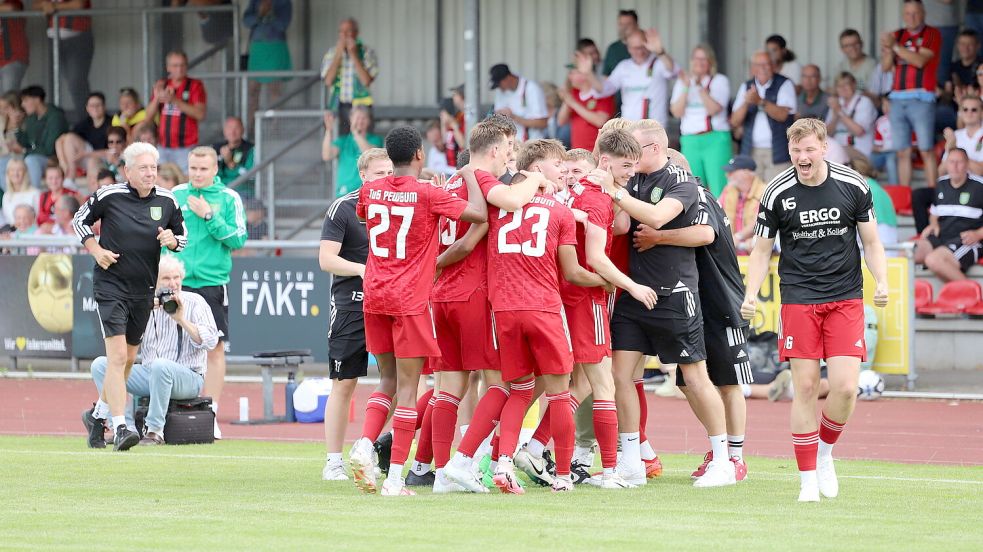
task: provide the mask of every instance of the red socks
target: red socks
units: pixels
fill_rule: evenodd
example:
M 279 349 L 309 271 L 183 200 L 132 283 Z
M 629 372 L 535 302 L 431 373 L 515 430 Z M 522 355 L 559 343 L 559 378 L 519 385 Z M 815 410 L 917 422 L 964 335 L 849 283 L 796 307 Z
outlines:
M 391 452 L 391 464 L 402 465 L 406 462 L 416 429 L 417 412 L 415 408 L 409 407 L 396 407 L 393 417 L 393 442 Z
M 593 425 L 596 439 L 600 449 L 603 468 L 615 468 L 617 463 L 618 428 L 615 401 L 603 401 L 595 400 L 593 404 Z
M 367 401 L 365 419 L 363 423 L 363 429 L 362 436 L 374 442 L 379 436 L 385 424 L 392 406 L 392 397 L 380 392 L 374 392 Z
M 509 396 L 502 410 L 500 423 L 499 446 L 500 456 L 512 457 L 517 447 L 519 435 L 524 417 L 532 400 L 535 383 L 534 379 L 520 382 L 512 382 Z
M 645 431 L 648 415 L 646 394 L 644 388 L 644 383 L 642 379 L 633 380 L 634 385 L 635 385 L 637 396 L 638 394 L 640 419 L 639 424 L 640 444 L 648 441 Z
M 828 418 L 823 411 L 818 435 L 821 441 L 830 445 L 835 444 L 842 433 L 845 423 L 838 423 Z
M 799 471 L 816 471 L 819 436 L 819 431 L 798 434 L 794 433 L 792 435 L 793 446 Z
M 424 419 L 426 415 L 426 408 L 433 405 L 433 400 L 434 390 L 431 388 L 418 399 L 416 406 L 416 410 L 418 414 L 418 417 L 416 421 L 416 429 L 419 430 L 424 423 Z
M 433 445 L 432 450 L 436 468 L 443 468 L 450 459 L 450 451 L 456 426 L 460 399 L 449 393 L 440 392 L 433 407 L 432 434 Z
M 546 394 L 546 398 L 549 405 L 549 410 L 553 411 L 551 418 L 551 428 L 554 440 L 554 447 L 557 476 L 569 476 L 574 446 L 574 421 L 571 409 L 573 402 L 569 391 L 556 394 Z
M 551 425 L 551 409 L 548 402 L 546 410 L 538 425 L 536 430 L 531 439 L 535 440 L 544 445 L 548 444 L 553 436 Z M 576 398 L 570 395 L 569 402 L 571 413 L 575 414 L 580 405 Z
M 423 410 L 418 410 L 418 418 L 422 423 L 418 424 L 417 428 L 420 432 L 417 441 L 415 461 L 425 464 L 429 464 L 434 459 L 433 440 L 433 424 L 432 419 L 434 414 L 435 402 L 436 400 L 430 392 L 430 397 Z M 418 408 L 421 407 L 418 400 Z M 423 416 L 419 416 L 420 412 Z
M 494 430 L 496 421 L 500 419 L 503 408 L 510 394 L 503 386 L 491 385 L 476 406 L 471 422 L 465 435 L 460 442 L 457 451 L 472 458 L 478 448 L 487 436 Z

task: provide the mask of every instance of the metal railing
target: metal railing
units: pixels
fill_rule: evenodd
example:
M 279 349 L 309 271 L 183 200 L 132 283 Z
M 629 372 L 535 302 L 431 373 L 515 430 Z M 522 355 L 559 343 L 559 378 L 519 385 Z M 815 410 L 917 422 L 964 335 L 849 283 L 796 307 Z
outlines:
M 33 254 L 22 251 L 31 248 L 35 248 L 45 250 L 49 248 L 56 249 L 72 249 L 78 253 L 86 253 L 85 249 L 75 236 L 33 235 L 4 239 L 0 239 L 0 250 L 23 254 Z M 280 240 L 257 240 L 253 239 L 246 242 L 242 249 L 262 251 L 268 255 L 273 255 L 282 250 L 317 250 L 320 246 L 320 241 Z

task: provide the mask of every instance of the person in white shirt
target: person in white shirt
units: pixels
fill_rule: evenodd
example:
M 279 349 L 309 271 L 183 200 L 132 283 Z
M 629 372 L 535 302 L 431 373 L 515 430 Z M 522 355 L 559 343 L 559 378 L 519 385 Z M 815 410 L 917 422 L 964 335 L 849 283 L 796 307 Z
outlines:
M 442 174 L 448 177 L 453 175 L 456 171 L 455 167 L 450 165 L 448 161 L 444 139 L 439 121 L 434 120 L 427 125 L 425 136 L 428 146 L 426 156 L 426 162 L 425 171 L 429 171 L 431 177 L 437 174 Z
M 14 156 L 8 163 L 6 169 L 6 177 L 7 187 L 2 199 L 2 213 L 5 220 L 11 223 L 15 220 L 15 210 L 20 205 L 26 205 L 36 209 L 39 204 L 41 193 L 39 189 L 32 186 L 29 179 L 27 166 L 23 159 Z
M 844 55 L 830 74 L 835 76 L 847 71 L 855 77 L 857 90 L 870 98 L 876 105 L 880 100 L 880 96 L 890 91 L 893 74 L 889 72 L 883 72 L 877 60 L 865 54 L 864 49 L 864 44 L 858 31 L 849 27 L 840 33 L 839 40 L 840 48 Z
M 664 126 L 668 119 L 668 82 L 678 74 L 679 68 L 666 52 L 659 32 L 654 29 L 644 31 L 638 30 L 628 36 L 627 45 L 631 58 L 621 61 L 602 83 L 578 55 L 577 64 L 580 71 L 590 76 L 593 89 L 597 91 L 602 98 L 621 92 L 621 118 L 631 120 L 654 119 Z
M 717 63 L 715 53 L 710 45 L 700 44 L 693 49 L 690 59 L 689 74 L 681 70 L 674 86 L 670 102 L 670 110 L 673 116 L 680 118 L 680 135 L 681 152 L 689 161 L 693 174 L 701 179 L 718 198 L 728 181 L 723 168 L 728 162 L 732 154 L 730 127 L 727 117 L 727 107 L 729 102 L 730 86 L 728 77 L 717 72 Z
M 897 153 L 894 149 L 889 113 L 891 108 L 889 100 L 884 96 L 881 103 L 881 107 L 884 113 L 875 121 L 874 130 L 873 147 L 871 157 L 872 167 L 878 171 L 885 171 L 887 175 L 887 184 L 894 185 L 898 184 Z
M 517 129 L 517 142 L 523 142 L 527 140 L 545 138 L 545 131 L 548 121 L 548 112 L 544 93 L 539 84 L 512 73 L 506 64 L 497 64 L 490 69 L 490 83 L 491 89 L 496 90 L 494 104 L 495 113 L 507 116 L 515 122 Z
M 855 158 L 858 154 L 869 160 L 873 149 L 873 127 L 877 117 L 877 111 L 872 101 L 866 96 L 857 92 L 856 79 L 850 72 L 843 72 L 837 76 L 835 86 L 836 96 L 829 98 L 829 111 L 826 118 L 826 122 L 829 134 L 840 144 L 845 147 L 851 158 Z
M 963 98 L 960 103 L 959 116 L 965 127 L 954 131 L 950 128 L 946 128 L 943 132 L 946 144 L 946 157 L 952 149 L 961 148 L 967 152 L 969 160 L 969 171 L 976 175 L 983 175 L 983 126 L 981 122 L 983 118 L 983 99 L 975 96 L 968 96 Z
M 734 101 L 730 122 L 741 142 L 740 154 L 751 155 L 757 166 L 757 174 L 767 182 L 791 165 L 786 132 L 793 122 L 797 107 L 795 87 L 791 80 L 774 72 L 771 60 L 767 52 L 759 51 L 751 56 L 751 71 L 754 77 L 741 86 Z

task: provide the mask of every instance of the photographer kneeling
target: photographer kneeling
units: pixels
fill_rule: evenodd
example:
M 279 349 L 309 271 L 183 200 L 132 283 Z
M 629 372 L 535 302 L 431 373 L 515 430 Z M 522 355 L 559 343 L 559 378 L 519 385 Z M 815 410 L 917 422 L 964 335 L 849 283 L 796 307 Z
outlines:
M 213 316 L 208 305 L 202 297 L 194 293 L 181 291 L 181 285 L 185 272 L 184 264 L 174 256 L 164 255 L 160 260 L 154 305 L 146 330 L 141 350 L 142 363 L 134 364 L 126 383 L 127 391 L 135 396 L 145 396 L 151 398 L 146 419 L 148 432 L 140 442 L 141 446 L 164 444 L 163 430 L 168 404 L 171 399 L 189 399 L 199 396 L 204 380 L 207 352 L 218 344 L 218 334 Z M 91 365 L 92 378 L 101 394 L 108 358 L 99 357 Z M 93 424 L 88 428 L 90 445 L 103 439 L 103 424 Z

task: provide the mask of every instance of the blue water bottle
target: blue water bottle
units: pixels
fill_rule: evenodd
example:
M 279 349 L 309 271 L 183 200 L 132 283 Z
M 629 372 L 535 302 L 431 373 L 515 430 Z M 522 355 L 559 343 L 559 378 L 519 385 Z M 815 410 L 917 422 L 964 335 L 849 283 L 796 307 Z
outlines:
M 288 378 L 285 389 L 286 397 L 286 422 L 296 422 L 296 417 L 294 407 L 294 393 L 298 386 L 296 381 L 294 372 L 288 372 Z

